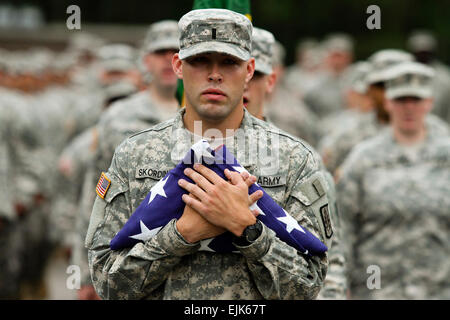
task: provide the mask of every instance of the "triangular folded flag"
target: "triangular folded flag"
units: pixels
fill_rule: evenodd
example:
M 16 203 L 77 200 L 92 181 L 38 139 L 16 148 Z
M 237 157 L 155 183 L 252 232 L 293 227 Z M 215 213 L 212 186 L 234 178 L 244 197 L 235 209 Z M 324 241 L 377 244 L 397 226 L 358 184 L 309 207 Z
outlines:
M 123 227 L 110 242 L 111 249 L 116 250 L 132 246 L 140 241 L 147 241 L 152 237 L 171 220 L 180 218 L 186 205 L 182 200 L 182 195 L 188 192 L 178 185 L 178 180 L 182 178 L 190 182 L 195 183 L 182 172 L 188 167 L 192 168 L 194 163 L 201 163 L 226 180 L 224 169 L 241 172 L 246 170 L 237 162 L 234 156 L 229 153 L 224 145 L 213 151 L 206 140 L 201 140 L 192 146 L 182 161 L 174 168 L 168 172 L 164 178 L 154 185 L 146 197 Z M 276 233 L 277 237 L 307 256 L 325 253 L 328 249 L 325 245 L 305 228 L 300 226 L 295 219 L 274 201 L 260 186 L 255 183 L 249 189 L 249 194 L 259 190 L 263 190 L 263 197 L 249 208 L 260 211 L 258 219 Z M 222 253 L 239 252 L 232 243 L 232 235 L 229 231 L 216 237 L 202 241 L 200 250 Z

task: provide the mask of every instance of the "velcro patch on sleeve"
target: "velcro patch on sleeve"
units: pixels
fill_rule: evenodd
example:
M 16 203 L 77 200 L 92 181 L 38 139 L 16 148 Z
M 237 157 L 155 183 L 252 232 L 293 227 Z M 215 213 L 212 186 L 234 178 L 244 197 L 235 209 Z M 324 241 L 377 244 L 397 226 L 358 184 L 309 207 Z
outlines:
M 329 213 L 329 208 L 328 203 L 320 208 L 320 210 L 323 226 L 324 224 L 325 234 L 328 239 L 330 239 L 331 238 L 333 234 L 333 230 L 331 221 Z
M 111 180 L 106 176 L 104 172 L 102 172 L 96 187 L 96 192 L 99 197 L 103 199 L 104 199 L 105 196 L 111 184 Z

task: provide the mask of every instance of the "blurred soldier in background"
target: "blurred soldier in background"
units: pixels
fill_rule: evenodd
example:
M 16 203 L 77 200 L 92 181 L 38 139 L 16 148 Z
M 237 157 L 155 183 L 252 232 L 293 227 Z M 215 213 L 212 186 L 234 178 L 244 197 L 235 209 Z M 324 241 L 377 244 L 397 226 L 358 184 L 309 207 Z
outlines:
M 382 129 L 386 128 L 389 122 L 389 113 L 385 110 L 384 103 L 384 84 L 389 74 L 389 69 L 400 62 L 413 60 L 412 55 L 404 51 L 391 49 L 386 49 L 374 53 L 368 60 L 371 64 L 371 69 L 367 75 L 366 82 L 368 87 L 367 91 L 368 95 L 372 100 L 375 107 L 373 112 L 369 112 L 365 115 L 359 118 L 355 125 L 344 128 L 324 138 L 320 145 L 319 150 L 329 171 L 334 173 L 337 178 L 340 174 L 336 171 L 350 151 L 356 144 L 379 133 Z M 426 119 L 427 123 L 440 129 L 443 134 L 448 134 L 448 127 L 445 123 L 434 116 L 428 115 Z
M 438 47 L 437 40 L 431 32 L 424 30 L 417 30 L 412 33 L 408 39 L 407 42 L 408 49 L 413 53 L 417 61 L 426 64 L 434 69 L 435 75 L 433 83 L 434 93 L 434 106 L 432 112 L 440 117 L 450 123 L 450 68 L 436 58 Z
M 342 80 L 346 70 L 353 60 L 353 41 L 350 36 L 343 34 L 331 34 L 325 39 L 321 45 L 325 53 L 324 64 L 324 72 L 319 82 L 305 94 L 304 98 L 305 102 L 317 116 L 321 119 L 331 114 L 336 111 L 344 109 L 343 82 Z
M 264 116 L 266 114 L 265 107 L 268 95 L 274 89 L 276 78 L 273 63 L 282 59 L 273 56 L 277 53 L 275 49 L 275 40 L 273 34 L 268 31 L 255 27 L 253 28 L 252 51 L 252 55 L 255 59 L 255 71 L 253 77 L 246 86 L 244 92 L 244 105 L 250 113 L 258 118 L 269 122 L 282 129 L 289 124 L 294 125 L 294 122 L 282 121 L 290 117 L 300 120 L 297 124 L 298 128 L 290 127 L 297 132 L 302 132 L 300 127 L 304 123 L 301 115 L 297 117 L 299 109 L 291 108 L 286 100 L 278 110 L 270 112 L 279 120 L 279 125 L 273 121 L 272 117 Z M 325 174 L 327 182 L 327 192 L 330 197 L 330 202 L 334 233 L 331 245 L 328 252 L 329 256 L 329 263 L 327 275 L 324 282 L 324 286 L 319 294 L 318 299 L 345 299 L 347 288 L 345 257 L 340 238 L 341 237 L 340 220 L 336 205 L 335 190 L 333 178 L 327 171 Z M 286 91 L 287 98 L 292 94 Z M 293 103 L 298 103 L 298 100 L 292 99 Z M 318 163 L 322 163 L 320 159 L 317 159 Z
M 289 90 L 285 86 L 283 81 L 284 61 L 284 49 L 280 43 L 276 41 L 273 47 L 272 62 L 272 67 L 275 78 L 275 82 L 273 90 L 267 93 L 265 100 L 265 116 L 278 127 L 297 137 L 301 138 L 313 146 L 317 144 L 318 140 L 321 135 L 320 127 L 317 125 L 318 119 L 314 113 L 310 111 L 308 107 Z
M 68 202 L 72 203 L 74 210 L 73 216 L 71 217 L 71 230 L 64 230 L 64 234 L 72 235 L 73 239 L 70 243 L 72 250 L 72 264 L 80 266 L 81 272 L 81 286 L 78 295 L 81 300 L 96 298 L 95 291 L 90 284 L 90 276 L 87 264 L 87 256 L 83 245 L 86 229 L 80 231 L 80 225 L 85 218 L 82 204 L 87 198 L 92 199 L 93 197 L 86 193 L 84 185 L 86 180 L 91 181 L 95 179 L 87 173 L 94 157 L 98 142 L 98 135 L 96 125 L 85 131 L 74 139 L 63 152 L 60 158 L 60 169 L 70 181 L 73 188 L 72 198 Z M 139 90 L 140 84 L 139 75 L 138 77 L 137 57 L 133 48 L 127 45 L 121 44 L 110 44 L 103 47 L 99 50 L 100 77 L 105 96 L 105 111 L 112 103 L 126 98 Z M 88 191 L 94 195 L 93 189 Z
M 296 47 L 296 59 L 295 64 L 287 68 L 285 78 L 283 81 L 285 86 L 299 99 L 303 99 L 304 95 L 317 85 L 321 78 L 323 71 L 324 52 L 318 41 L 312 38 L 309 38 L 299 41 Z
M 78 205 L 83 176 L 92 153 L 91 150 L 96 143 L 96 139 L 97 135 L 95 126 L 91 126 L 72 139 L 61 152 L 58 165 L 60 173 L 57 179 L 59 187 L 57 189 L 58 195 L 53 202 L 52 223 L 52 228 L 53 232 L 60 232 L 55 236 L 58 242 L 65 248 L 71 247 L 72 243 L 72 239 L 75 232 L 73 228 Z M 107 109 L 109 105 L 115 101 L 122 99 L 138 91 L 140 84 L 139 73 L 136 64 L 136 54 L 133 48 L 124 44 L 109 44 L 100 48 L 97 54 L 97 58 L 98 62 L 96 67 L 98 82 L 100 85 L 99 90 L 102 94 L 103 98 L 103 111 Z
M 340 130 L 354 125 L 361 116 L 373 111 L 374 106 L 374 102 L 367 94 L 367 88 L 366 77 L 370 69 L 370 63 L 363 61 L 352 64 L 345 73 L 345 74 L 343 95 L 344 93 L 345 109 L 333 113 L 323 118 L 318 125 L 322 130 L 322 137 L 332 136 Z
M 142 50 L 141 57 L 146 68 L 143 78 L 151 79 L 147 89 L 132 95 L 113 104 L 101 118 L 96 127 L 96 138 L 95 145 L 92 149 L 93 154 L 90 158 L 84 177 L 76 225 L 78 235 L 74 251 L 74 260 L 82 269 L 82 287 L 79 293 L 79 299 L 89 299 L 98 298 L 92 285 L 87 262 L 87 251 L 84 247 L 84 240 L 89 223 L 90 216 L 95 198 L 95 186 L 102 171 L 106 171 L 109 166 L 116 147 L 129 136 L 140 131 L 148 128 L 176 114 L 179 106 L 175 98 L 177 79 L 172 68 L 172 55 L 178 51 L 179 34 L 177 21 L 166 20 L 152 24 L 149 28 Z M 151 77 L 145 77 L 147 73 Z
M 450 157 L 450 138 L 426 123 L 426 116 L 433 104 L 432 69 L 422 64 L 414 62 L 405 62 L 392 67 L 386 83 L 386 109 L 390 116 L 390 128 L 356 146 L 342 166 L 341 177 L 337 186 L 339 205 L 345 219 L 346 233 L 350 242 L 350 272 L 352 297 L 356 299 L 450 299 L 450 265 L 448 257 L 450 253 L 449 203 Z M 369 268 L 377 267 L 378 279 L 370 276 L 374 269 Z

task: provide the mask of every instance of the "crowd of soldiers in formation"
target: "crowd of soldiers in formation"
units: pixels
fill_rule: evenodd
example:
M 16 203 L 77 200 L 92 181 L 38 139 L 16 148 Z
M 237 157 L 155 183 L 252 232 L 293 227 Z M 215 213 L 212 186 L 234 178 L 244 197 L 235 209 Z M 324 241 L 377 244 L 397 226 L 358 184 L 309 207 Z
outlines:
M 413 33 L 406 43 L 408 51 L 381 48 L 364 61 L 354 62 L 352 38 L 344 34 L 333 34 L 320 41 L 305 38 L 296 48 L 296 63 L 286 68 L 283 63 L 285 54 L 282 44 L 275 42 L 272 58 L 273 71 L 277 76 L 275 87 L 265 98 L 264 118 L 294 136 L 301 138 L 319 151 L 325 165 L 335 179 L 342 227 L 335 226 L 343 243 L 339 248 L 330 250 L 330 263 L 320 299 L 368 298 L 450 298 L 449 225 L 448 174 L 450 167 L 447 136 L 450 119 L 450 70 L 436 58 L 437 41 L 429 32 Z M 153 46 L 162 35 L 172 36 L 170 22 L 164 21 L 151 26 L 140 48 L 118 43 L 112 44 L 83 31 L 71 39 L 63 52 L 54 52 L 45 48 L 34 48 L 24 51 L 0 51 L 0 241 L 2 249 L 0 256 L 0 298 L 7 299 L 46 299 L 43 271 L 53 255 L 62 255 L 68 263 L 80 266 L 82 273 L 78 299 L 99 299 L 91 282 L 84 240 L 96 194 L 95 187 L 101 172 L 108 169 L 115 149 L 126 137 L 174 116 L 179 108 L 175 95 L 177 79 L 171 67 L 172 55 L 178 51 L 178 45 Z M 395 154 L 398 148 L 380 141 L 379 137 L 390 130 L 390 116 L 385 107 L 385 79 L 380 73 L 404 61 L 417 61 L 433 68 L 433 108 L 425 121 L 428 131 L 447 142 L 439 142 L 441 152 L 434 161 L 435 150 L 412 148 L 404 153 L 412 156 L 398 166 L 394 154 L 388 166 L 376 160 L 379 153 Z M 381 266 L 382 288 L 367 290 L 368 265 Z M 435 146 L 434 140 L 425 143 Z

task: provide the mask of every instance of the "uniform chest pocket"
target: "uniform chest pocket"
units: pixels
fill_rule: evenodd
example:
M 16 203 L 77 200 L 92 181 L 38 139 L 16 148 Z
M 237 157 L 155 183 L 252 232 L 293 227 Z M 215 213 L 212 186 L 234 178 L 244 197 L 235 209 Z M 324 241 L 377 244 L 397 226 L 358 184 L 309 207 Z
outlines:
M 286 191 L 286 183 L 287 177 L 284 173 L 279 175 L 255 175 L 257 178 L 257 184 L 264 189 L 267 194 L 281 206 L 284 203 Z

